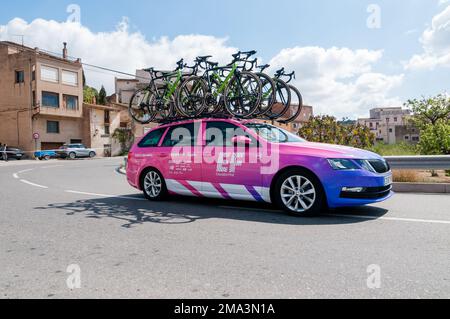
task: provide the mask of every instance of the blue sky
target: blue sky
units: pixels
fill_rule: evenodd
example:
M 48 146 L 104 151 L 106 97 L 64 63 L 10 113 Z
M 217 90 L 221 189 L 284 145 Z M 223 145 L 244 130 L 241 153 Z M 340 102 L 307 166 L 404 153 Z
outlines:
M 424 54 L 423 46 L 419 39 L 423 33 L 431 24 L 432 18 L 444 10 L 449 3 L 442 3 L 438 0 L 310 0 L 282 0 L 276 1 L 254 0 L 240 1 L 236 0 L 144 1 L 132 0 L 120 1 L 68 1 L 43 0 L 39 1 L 13 1 L 3 2 L 0 14 L 0 26 L 5 25 L 13 19 L 18 17 L 30 23 L 37 18 L 62 22 L 66 20 L 68 15 L 66 9 L 69 4 L 76 3 L 81 7 L 81 24 L 94 33 L 113 31 L 124 16 L 128 17 L 130 33 L 141 32 L 149 42 L 156 41 L 164 36 L 173 39 L 178 36 L 196 34 L 228 39 L 225 45 L 242 49 L 256 49 L 265 61 L 269 61 L 283 49 L 296 47 L 345 48 L 352 50 L 364 49 L 376 51 L 383 50 L 383 57 L 371 63 L 371 68 L 377 72 L 387 75 L 404 74 L 402 84 L 391 89 L 390 94 L 402 100 L 412 97 L 439 93 L 447 90 L 450 79 L 448 68 L 443 66 L 412 71 L 405 69 L 402 63 L 410 60 L 414 54 Z M 381 8 L 381 29 L 369 29 L 366 24 L 368 16 L 367 7 L 374 2 Z M 346 83 L 346 78 L 340 81 Z

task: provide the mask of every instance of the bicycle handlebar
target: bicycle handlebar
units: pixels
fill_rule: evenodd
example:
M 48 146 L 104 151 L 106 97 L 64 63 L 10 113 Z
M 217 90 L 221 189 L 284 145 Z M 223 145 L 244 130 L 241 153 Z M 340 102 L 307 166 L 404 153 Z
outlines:
M 232 55 L 233 58 L 236 59 L 241 59 L 241 56 L 245 56 L 246 57 L 242 59 L 248 59 L 257 53 L 257 51 L 254 50 L 250 51 L 240 51 L 237 53 Z
M 285 68 L 279 69 L 281 70 L 276 71 L 275 76 L 277 78 L 279 78 L 283 76 L 289 78 L 287 81 L 284 82 L 288 83 L 292 81 L 292 79 L 296 79 L 295 71 L 294 71 L 290 73 L 289 74 L 285 73 Z

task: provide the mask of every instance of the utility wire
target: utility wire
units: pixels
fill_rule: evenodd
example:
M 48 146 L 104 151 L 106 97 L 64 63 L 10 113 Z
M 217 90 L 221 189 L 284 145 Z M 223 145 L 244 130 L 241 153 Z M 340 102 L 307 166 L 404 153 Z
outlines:
M 81 62 L 82 65 L 99 69 L 101 70 L 119 74 L 129 76 L 136 78 L 139 78 L 145 80 L 149 80 L 149 78 L 138 76 L 134 74 L 127 73 L 122 71 L 112 69 L 101 66 L 91 64 L 87 63 Z M 62 57 L 62 55 L 54 52 L 42 49 L 38 49 L 41 51 L 48 54 L 57 56 L 58 57 Z M 67 57 L 71 59 L 76 62 L 77 58 L 70 56 Z

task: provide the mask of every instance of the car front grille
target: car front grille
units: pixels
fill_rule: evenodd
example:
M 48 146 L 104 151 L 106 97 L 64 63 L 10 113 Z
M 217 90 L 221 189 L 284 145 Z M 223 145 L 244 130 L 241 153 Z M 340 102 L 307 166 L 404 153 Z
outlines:
M 382 160 L 368 160 L 369 164 L 373 167 L 376 172 L 382 174 L 390 171 L 390 167 L 388 163 L 386 161 Z

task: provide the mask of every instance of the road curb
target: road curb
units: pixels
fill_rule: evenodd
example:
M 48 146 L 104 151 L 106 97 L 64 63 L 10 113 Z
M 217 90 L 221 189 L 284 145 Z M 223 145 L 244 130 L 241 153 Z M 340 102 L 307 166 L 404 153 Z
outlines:
M 434 183 L 394 183 L 393 188 L 394 192 L 401 193 L 425 193 L 446 194 L 450 194 L 450 184 L 444 183 L 440 184 Z

